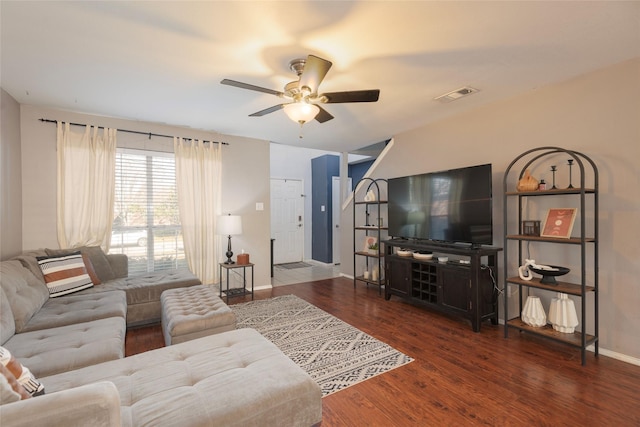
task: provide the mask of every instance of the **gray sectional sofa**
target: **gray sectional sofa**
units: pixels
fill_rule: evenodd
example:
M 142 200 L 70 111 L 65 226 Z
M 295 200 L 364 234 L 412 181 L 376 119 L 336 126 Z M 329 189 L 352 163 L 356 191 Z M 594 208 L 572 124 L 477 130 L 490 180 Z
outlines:
M 187 270 L 175 270 L 132 277 L 128 277 L 128 260 L 126 255 L 116 254 L 105 254 L 100 247 L 83 247 L 78 250 L 88 257 L 100 284 L 65 296 L 50 298 L 43 274 L 38 264 L 38 257 L 65 255 L 76 250 L 43 249 L 28 251 L 13 259 L 0 262 L 0 300 L 2 311 L 0 315 L 0 342 L 37 376 L 46 376 L 124 357 L 125 328 L 139 325 L 159 322 L 161 318 L 160 296 L 164 290 L 201 284 L 200 280 Z
M 61 374 L 40 378 L 45 387 L 45 395 L 0 406 L 0 417 L 3 427 L 44 425 L 51 426 L 171 426 L 188 427 L 211 426 L 316 426 L 322 421 L 322 400 L 320 388 L 309 376 L 274 345 L 252 329 L 240 329 L 210 336 Z
M 77 249 L 89 258 L 101 283 L 91 288 L 81 291 L 76 294 L 87 294 L 102 293 L 106 291 L 121 290 L 126 292 L 127 306 L 127 327 L 131 327 L 160 322 L 161 318 L 160 294 L 165 290 L 202 284 L 199 279 L 187 270 L 170 270 L 128 277 L 128 259 L 126 255 L 120 254 L 105 254 L 100 247 L 82 247 Z M 36 257 L 65 255 L 71 250 L 49 249 L 40 249 L 26 252 L 15 258 L 33 274 L 40 281 L 44 284 L 44 279 Z
M 0 402 L 0 419 L 3 426 L 47 425 L 51 426 L 88 425 L 113 426 L 309 426 L 319 424 L 323 418 L 320 387 L 300 368 L 271 343 L 254 330 L 240 329 L 198 339 L 124 358 L 124 343 L 127 326 L 160 321 L 160 294 L 166 289 L 200 284 L 199 280 L 186 271 L 127 278 L 126 256 L 105 255 L 96 249 L 83 248 L 98 259 L 93 264 L 102 284 L 68 295 L 50 298 L 35 257 L 58 254 L 50 250 L 31 251 L 11 260 L 0 262 L 0 345 L 8 350 L 41 381 L 45 388 L 45 395 L 9 403 Z

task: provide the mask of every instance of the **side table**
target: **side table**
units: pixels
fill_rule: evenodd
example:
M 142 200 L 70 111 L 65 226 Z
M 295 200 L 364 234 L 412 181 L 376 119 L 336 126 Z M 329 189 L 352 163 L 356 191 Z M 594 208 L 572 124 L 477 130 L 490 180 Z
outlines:
M 242 264 L 231 264 L 219 263 L 220 281 L 220 290 L 219 295 L 221 299 L 223 297 L 223 293 L 226 294 L 226 302 L 228 303 L 230 297 L 249 295 L 250 293 L 252 301 L 254 297 L 254 263 Z M 236 269 L 242 269 L 242 276 L 243 288 L 229 288 L 229 275 L 231 271 Z M 247 289 L 247 281 L 246 272 L 249 267 L 251 274 L 251 290 Z M 226 271 L 226 288 L 223 290 L 223 271 Z

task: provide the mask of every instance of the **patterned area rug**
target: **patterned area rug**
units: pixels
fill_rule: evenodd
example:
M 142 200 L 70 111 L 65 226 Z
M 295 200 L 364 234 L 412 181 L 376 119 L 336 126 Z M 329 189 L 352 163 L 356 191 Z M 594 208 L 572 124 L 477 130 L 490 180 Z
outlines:
M 411 357 L 403 354 L 386 344 L 370 336 L 309 303 L 293 295 L 288 295 L 265 300 L 253 301 L 230 306 L 237 316 L 237 328 L 254 328 L 281 349 L 284 353 L 307 372 L 321 386 L 323 397 L 413 361 Z
M 276 264 L 275 267 L 286 269 L 296 269 L 301 268 L 312 267 L 312 265 L 304 262 L 292 262 L 290 263 Z

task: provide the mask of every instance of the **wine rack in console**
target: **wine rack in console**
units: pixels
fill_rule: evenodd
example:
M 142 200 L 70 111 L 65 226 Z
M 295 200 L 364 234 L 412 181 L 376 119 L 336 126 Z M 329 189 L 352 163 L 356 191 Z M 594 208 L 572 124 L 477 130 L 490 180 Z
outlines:
M 489 320 L 495 325 L 498 319 L 498 295 L 496 283 L 497 263 L 497 254 L 502 248 L 485 246 L 474 248 L 464 245 L 432 243 L 427 241 L 400 239 L 391 239 L 383 242 L 385 249 L 385 299 L 389 300 L 393 295 L 414 303 L 443 312 L 463 317 L 469 320 L 475 333 L 480 331 L 482 321 Z M 450 255 L 448 262 L 439 262 L 436 256 L 431 259 L 423 259 L 410 255 L 414 252 L 432 252 L 442 255 Z M 409 255 L 402 256 L 397 253 Z

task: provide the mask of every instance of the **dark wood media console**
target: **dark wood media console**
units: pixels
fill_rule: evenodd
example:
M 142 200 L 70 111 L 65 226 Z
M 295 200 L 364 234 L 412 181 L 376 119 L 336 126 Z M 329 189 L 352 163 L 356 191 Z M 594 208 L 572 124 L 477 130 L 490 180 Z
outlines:
M 478 248 L 401 239 L 391 239 L 383 242 L 385 249 L 385 300 L 394 295 L 414 303 L 469 319 L 475 332 L 480 332 L 481 321 L 490 320 L 495 325 L 498 321 L 497 262 L 497 254 L 502 248 L 485 246 Z M 417 259 L 412 256 L 401 256 L 396 254 L 397 248 L 414 251 L 433 252 L 434 256 L 432 260 Z M 442 263 L 437 260 L 437 255 L 449 257 L 450 261 Z

